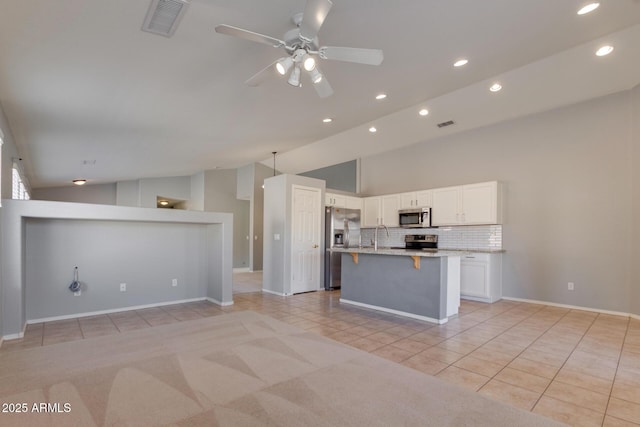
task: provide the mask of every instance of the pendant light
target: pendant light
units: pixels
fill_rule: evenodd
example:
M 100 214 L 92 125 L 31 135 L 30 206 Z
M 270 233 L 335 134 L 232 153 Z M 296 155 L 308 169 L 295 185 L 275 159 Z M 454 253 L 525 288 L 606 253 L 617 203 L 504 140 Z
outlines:
M 272 151 L 273 157 L 273 176 L 276 176 L 276 156 L 277 152 L 275 150 L 273 153 Z

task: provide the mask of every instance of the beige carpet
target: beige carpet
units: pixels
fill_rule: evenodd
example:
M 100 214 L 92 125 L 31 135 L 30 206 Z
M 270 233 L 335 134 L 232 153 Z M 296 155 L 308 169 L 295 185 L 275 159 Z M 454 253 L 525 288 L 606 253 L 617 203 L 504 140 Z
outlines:
M 406 367 L 299 329 L 263 315 L 247 311 L 72 342 L 16 351 L 0 353 L 0 401 L 5 409 L 9 404 L 26 403 L 27 413 L 0 413 L 0 426 L 91 426 L 95 425 L 140 426 L 164 425 L 185 426 L 429 426 L 536 426 L 559 425 L 552 420 L 505 405 Z M 56 412 L 32 412 L 33 404 L 52 403 L 48 409 Z

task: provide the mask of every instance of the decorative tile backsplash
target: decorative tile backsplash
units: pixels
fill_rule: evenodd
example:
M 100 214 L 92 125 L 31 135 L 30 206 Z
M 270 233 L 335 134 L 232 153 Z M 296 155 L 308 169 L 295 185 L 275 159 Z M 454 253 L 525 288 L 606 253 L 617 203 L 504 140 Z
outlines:
M 389 228 L 389 238 L 384 229 L 378 229 L 378 242 L 379 246 L 404 246 L 404 236 L 408 234 L 431 234 L 438 235 L 438 247 L 444 249 L 487 250 L 498 250 L 502 249 L 502 225 L 488 225 L 486 226 L 473 226 L 445 227 L 421 229 Z M 374 240 L 374 229 L 369 228 L 361 230 L 362 242 L 363 245 L 368 245 Z

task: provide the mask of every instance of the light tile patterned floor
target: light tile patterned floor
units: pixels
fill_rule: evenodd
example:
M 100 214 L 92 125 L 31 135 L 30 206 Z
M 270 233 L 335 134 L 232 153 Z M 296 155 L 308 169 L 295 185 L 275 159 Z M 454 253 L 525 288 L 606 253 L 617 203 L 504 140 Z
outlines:
M 220 307 L 204 301 L 53 322 L 28 325 L 24 339 L 4 342 L 1 352 L 92 337 L 242 310 L 252 310 L 372 353 L 425 373 L 460 385 L 497 400 L 578 426 L 615 426 L 640 425 L 640 320 L 591 312 L 523 303 L 503 301 L 492 304 L 462 301 L 459 316 L 440 326 L 339 303 L 340 291 L 320 292 L 282 297 L 257 292 L 234 294 L 234 306 Z

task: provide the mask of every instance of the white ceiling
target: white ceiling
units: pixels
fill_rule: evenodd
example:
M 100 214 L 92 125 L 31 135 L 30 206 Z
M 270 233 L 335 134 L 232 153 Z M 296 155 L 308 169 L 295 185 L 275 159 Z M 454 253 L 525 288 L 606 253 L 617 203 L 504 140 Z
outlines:
M 581 17 L 575 13 L 585 0 L 400 0 L 394 1 L 336 0 L 319 34 L 321 45 L 378 48 L 384 50 L 385 60 L 379 67 L 324 60 L 321 68 L 336 92 L 329 98 L 319 99 L 312 87 L 293 88 L 275 74 L 256 89 L 245 86 L 243 81 L 284 54 L 279 49 L 215 33 L 214 26 L 224 23 L 280 38 L 292 27 L 290 16 L 304 9 L 305 0 L 193 0 L 172 39 L 140 31 L 150 0 L 22 0 L 5 4 L 0 15 L 0 99 L 34 187 L 66 185 L 79 176 L 95 183 L 159 176 L 186 175 L 216 167 L 233 168 L 262 160 L 271 166 L 271 151 L 278 151 L 278 170 L 295 173 L 382 152 L 420 141 L 628 89 L 640 83 L 640 0 L 602 0 L 600 9 Z M 593 52 L 604 43 L 616 46 L 613 54 L 598 59 Z M 505 89 L 495 95 L 488 91 L 488 86 L 498 79 Z M 461 56 L 470 59 L 468 66 L 453 69 L 452 63 Z M 457 123 L 439 130 L 436 123 L 451 119 Z M 432 112 L 420 118 L 416 110 L 424 105 Z M 388 93 L 387 99 L 378 102 L 373 97 L 380 92 Z M 366 131 L 373 123 L 379 129 L 375 135 Z M 332 124 L 322 124 L 323 117 L 335 118 Z

